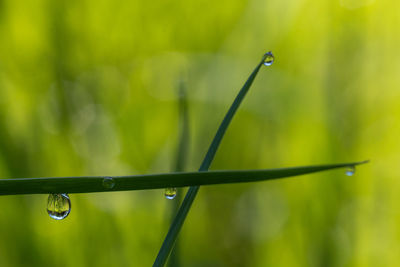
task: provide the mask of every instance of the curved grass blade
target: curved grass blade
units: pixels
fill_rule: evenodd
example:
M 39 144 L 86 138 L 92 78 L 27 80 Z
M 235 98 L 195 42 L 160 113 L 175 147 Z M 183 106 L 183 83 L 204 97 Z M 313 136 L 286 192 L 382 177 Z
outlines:
M 215 155 L 221 141 L 233 117 L 252 84 L 259 70 L 264 63 L 266 58 L 270 56 L 270 53 L 266 53 L 249 77 L 244 85 L 239 92 L 219 127 L 215 136 L 199 169 L 200 172 L 208 170 Z M 155 261 L 152 267 L 163 266 L 165 263 L 172 249 L 172 248 L 190 208 L 200 187 L 196 186 L 194 187 L 190 187 L 187 193 L 175 219 L 171 225 L 169 230 Z
M 105 177 L 101 176 L 81 177 L 40 178 L 0 179 L 0 195 L 35 194 L 64 193 L 80 193 L 101 192 L 156 189 L 170 187 L 181 187 L 220 184 L 252 182 L 261 181 L 284 178 L 339 168 L 359 165 L 368 162 L 364 161 L 362 162 L 346 163 L 326 165 L 307 166 L 299 167 L 259 170 L 250 170 L 194 172 L 171 173 L 146 175 Z M 103 184 L 105 179 L 109 181 L 111 177 L 115 185 L 111 189 Z

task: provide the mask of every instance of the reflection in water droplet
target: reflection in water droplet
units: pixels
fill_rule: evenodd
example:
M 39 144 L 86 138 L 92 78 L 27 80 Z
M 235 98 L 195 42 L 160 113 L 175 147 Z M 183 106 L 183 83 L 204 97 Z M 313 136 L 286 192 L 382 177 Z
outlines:
M 347 176 L 353 176 L 355 172 L 355 166 L 348 166 L 345 173 L 346 173 Z
M 165 197 L 168 199 L 173 199 L 175 198 L 177 193 L 177 189 L 175 188 L 166 188 L 165 191 Z
M 57 220 L 61 220 L 65 218 L 69 215 L 71 208 L 71 203 L 68 194 L 49 194 L 47 205 L 47 211 L 50 217 Z
M 106 177 L 104 178 L 102 183 L 104 188 L 109 189 L 110 189 L 114 188 L 115 184 L 115 180 L 111 177 Z
M 269 52 L 268 52 L 264 55 L 266 56 L 264 61 L 264 65 L 267 66 L 271 66 L 273 63 L 275 58 L 274 57 L 274 56 L 271 51 Z

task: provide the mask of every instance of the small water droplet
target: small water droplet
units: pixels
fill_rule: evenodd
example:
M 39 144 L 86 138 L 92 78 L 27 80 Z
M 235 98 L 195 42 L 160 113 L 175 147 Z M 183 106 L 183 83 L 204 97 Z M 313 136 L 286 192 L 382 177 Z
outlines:
M 110 189 L 114 188 L 115 184 L 115 180 L 111 177 L 106 177 L 104 178 L 102 183 L 104 188 L 109 189 Z
M 177 189 L 175 188 L 166 188 L 165 190 L 165 194 L 164 194 L 167 199 L 171 199 L 170 200 L 175 198 L 177 193 Z
M 355 172 L 355 166 L 348 166 L 345 173 L 346 173 L 347 176 L 353 176 Z
M 71 209 L 71 203 L 68 194 L 49 194 L 47 205 L 47 211 L 50 217 L 57 220 L 61 220 L 66 218 L 69 214 Z
M 265 55 L 264 65 L 267 66 L 271 66 L 273 63 L 275 58 L 271 51 L 269 53 L 268 51 Z

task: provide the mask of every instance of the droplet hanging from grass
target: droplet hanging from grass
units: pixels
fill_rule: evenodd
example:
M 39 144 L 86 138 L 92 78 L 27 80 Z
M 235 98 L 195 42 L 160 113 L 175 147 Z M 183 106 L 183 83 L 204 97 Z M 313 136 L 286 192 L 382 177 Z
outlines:
M 111 177 L 105 177 L 103 180 L 102 184 L 104 188 L 109 189 L 113 189 L 115 185 L 115 180 Z
M 49 194 L 47 205 L 47 211 L 50 217 L 57 220 L 61 220 L 66 218 L 69 214 L 71 209 L 71 203 L 68 194 Z
M 348 166 L 345 173 L 347 176 L 353 176 L 355 172 L 356 168 L 355 170 L 355 166 Z
M 271 51 L 268 52 L 264 55 L 266 56 L 263 64 L 266 66 L 271 66 L 274 62 L 275 57 L 274 56 Z
M 166 198 L 171 200 L 175 198 L 177 193 L 177 189 L 175 188 L 166 188 L 165 190 L 165 194 L 164 194 Z

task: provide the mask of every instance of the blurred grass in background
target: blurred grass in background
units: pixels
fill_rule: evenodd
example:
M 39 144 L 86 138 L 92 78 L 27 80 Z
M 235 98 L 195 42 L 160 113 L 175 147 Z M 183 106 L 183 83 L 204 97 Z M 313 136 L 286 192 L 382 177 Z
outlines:
M 400 260 L 399 164 L 400 68 L 400 30 L 399 2 L 367 0 L 307 1 L 171 1 L 0 1 L 0 178 L 25 177 L 140 174 L 166 172 L 173 168 L 178 134 L 178 85 L 183 79 L 188 89 L 191 135 L 190 153 L 186 170 L 196 170 L 225 112 L 239 89 L 263 53 L 272 50 L 277 59 L 273 66 L 262 69 L 250 93 L 228 131 L 211 169 L 255 169 L 371 159 L 371 163 L 358 169 L 355 176 L 350 178 L 338 171 L 264 183 L 202 187 L 179 239 L 182 266 L 395 266 Z M 0 266 L 151 266 L 169 225 L 169 202 L 164 199 L 162 190 L 135 192 L 72 195 L 72 212 L 65 221 L 53 221 L 46 213 L 46 196 L 0 196 Z

